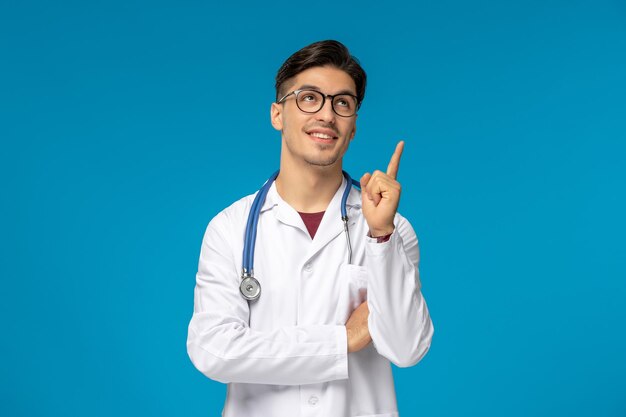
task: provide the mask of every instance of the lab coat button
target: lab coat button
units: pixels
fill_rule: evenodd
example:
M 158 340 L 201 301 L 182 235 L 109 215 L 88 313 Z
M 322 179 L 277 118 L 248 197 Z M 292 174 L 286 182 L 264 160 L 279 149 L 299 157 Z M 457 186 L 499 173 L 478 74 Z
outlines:
M 307 272 L 311 272 L 312 270 L 313 269 L 311 264 L 310 263 L 306 263 L 308 264 L 305 264 L 304 269 Z
M 311 405 L 315 406 L 319 400 L 318 397 L 317 397 L 313 395 L 313 396 L 310 397 L 308 401 L 310 405 Z

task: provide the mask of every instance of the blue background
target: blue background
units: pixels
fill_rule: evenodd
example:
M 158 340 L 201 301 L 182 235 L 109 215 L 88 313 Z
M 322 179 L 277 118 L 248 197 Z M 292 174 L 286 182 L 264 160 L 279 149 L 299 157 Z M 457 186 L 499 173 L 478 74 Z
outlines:
M 207 2 L 39 2 L 3 0 L 0 4 L 0 42 L 1 314 L 0 414 L 4 416 L 219 416 L 226 386 L 203 377 L 188 360 L 185 344 L 201 238 L 209 219 L 236 199 L 253 192 L 278 165 L 280 139 L 268 121 L 275 71 L 291 53 L 315 40 L 334 38 L 346 43 L 368 72 L 369 85 L 345 168 L 355 176 L 385 166 L 397 140 L 407 140 L 399 176 L 404 188 L 400 211 L 410 219 L 420 239 L 422 285 L 436 328 L 431 352 L 416 367 L 394 370 L 401 416 L 626 416 L 626 281 L 624 273 L 626 118 L 626 3 L 618 1 L 436 1 L 412 3 L 280 2 L 214 4 Z

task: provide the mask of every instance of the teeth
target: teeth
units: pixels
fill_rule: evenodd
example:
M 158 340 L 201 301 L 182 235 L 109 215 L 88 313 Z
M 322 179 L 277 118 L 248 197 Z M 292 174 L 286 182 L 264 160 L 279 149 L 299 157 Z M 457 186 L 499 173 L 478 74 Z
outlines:
M 332 136 L 327 135 L 322 133 L 314 132 L 309 135 L 324 139 L 332 139 Z

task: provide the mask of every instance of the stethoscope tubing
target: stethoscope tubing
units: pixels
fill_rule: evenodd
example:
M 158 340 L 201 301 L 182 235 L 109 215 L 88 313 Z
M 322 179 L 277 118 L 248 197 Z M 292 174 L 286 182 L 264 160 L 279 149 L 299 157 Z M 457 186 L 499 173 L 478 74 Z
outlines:
M 256 300 L 260 295 L 260 283 L 254 277 L 253 265 L 258 223 L 262 205 L 273 183 L 279 174 L 279 170 L 274 173 L 270 177 L 261 188 L 255 197 L 248 216 L 244 238 L 244 246 L 242 258 L 242 282 L 240 286 L 242 294 L 249 301 Z M 353 185 L 360 188 L 360 183 L 352 179 L 347 172 L 343 171 L 343 174 L 347 181 L 347 185 L 342 196 L 341 205 L 341 219 L 342 219 L 346 236 L 348 249 L 348 263 L 351 264 L 352 255 L 352 251 L 349 233 L 347 210 L 347 199 Z M 256 287 L 256 294 L 254 289 Z
M 252 274 L 253 272 L 253 267 L 257 230 L 258 220 L 260 213 L 260 207 L 263 203 L 272 184 L 279 174 L 279 169 L 270 177 L 258 192 L 253 202 L 248 219 L 244 244 L 243 261 L 243 271 Z

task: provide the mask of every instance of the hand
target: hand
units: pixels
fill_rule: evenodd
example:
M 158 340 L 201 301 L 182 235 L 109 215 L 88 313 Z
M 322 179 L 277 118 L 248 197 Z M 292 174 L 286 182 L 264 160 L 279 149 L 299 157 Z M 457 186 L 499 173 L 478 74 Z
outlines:
M 365 301 L 353 311 L 346 324 L 348 347 L 348 353 L 356 352 L 366 347 L 371 342 L 371 338 L 368 327 L 368 322 L 369 310 L 367 301 Z
M 401 188 L 400 184 L 396 180 L 399 167 L 400 158 L 404 147 L 404 141 L 399 141 L 389 163 L 386 174 L 376 169 L 372 175 L 365 173 L 360 179 L 362 194 L 362 210 L 369 227 L 371 237 L 385 236 L 393 232 L 394 228 L 393 222 L 399 203 Z

